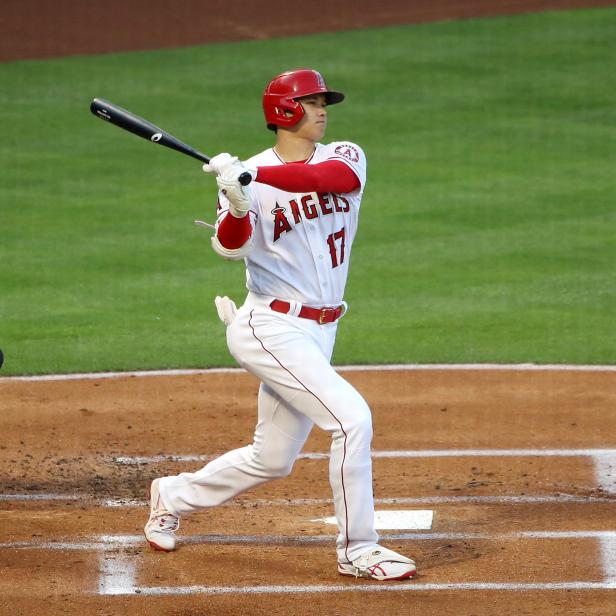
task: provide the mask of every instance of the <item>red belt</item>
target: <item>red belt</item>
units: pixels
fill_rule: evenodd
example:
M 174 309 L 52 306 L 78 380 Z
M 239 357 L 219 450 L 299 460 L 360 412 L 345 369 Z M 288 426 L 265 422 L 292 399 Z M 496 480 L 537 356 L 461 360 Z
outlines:
M 336 307 L 330 307 L 314 308 L 303 306 L 297 316 L 304 318 L 313 320 L 321 324 L 325 324 L 334 322 L 344 314 L 345 309 L 344 304 Z M 291 303 L 284 301 L 275 299 L 270 304 L 270 309 L 284 314 L 288 314 L 291 308 Z

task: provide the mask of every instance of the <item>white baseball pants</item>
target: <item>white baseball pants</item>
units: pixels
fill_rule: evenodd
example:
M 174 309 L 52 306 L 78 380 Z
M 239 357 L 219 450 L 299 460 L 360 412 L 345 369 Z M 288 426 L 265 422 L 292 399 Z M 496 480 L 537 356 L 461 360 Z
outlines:
M 239 364 L 262 381 L 258 398 L 258 420 L 252 445 L 231 451 L 214 460 L 197 472 L 162 478 L 159 485 L 162 501 L 171 513 L 182 516 L 197 510 L 218 505 L 251 488 L 267 481 L 288 475 L 314 424 L 332 435 L 329 474 L 339 532 L 336 545 L 339 562 L 352 561 L 377 544 L 378 536 L 374 528 L 371 455 L 372 423 L 370 409 L 359 393 L 330 366 L 337 324 L 320 325 L 314 321 L 273 312 L 268 306 L 272 298 L 249 293 L 235 320 L 227 329 L 227 340 L 230 351 Z

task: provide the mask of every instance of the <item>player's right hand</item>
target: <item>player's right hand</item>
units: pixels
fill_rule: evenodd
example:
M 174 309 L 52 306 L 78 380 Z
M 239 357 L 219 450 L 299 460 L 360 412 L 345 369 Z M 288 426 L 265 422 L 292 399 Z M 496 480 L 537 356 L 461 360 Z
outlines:
M 230 209 L 230 213 L 237 218 L 241 218 L 246 215 L 250 208 L 249 187 L 242 186 L 237 180 L 236 173 L 227 173 L 217 177 L 216 181 L 221 192 L 225 196 L 229 202 Z

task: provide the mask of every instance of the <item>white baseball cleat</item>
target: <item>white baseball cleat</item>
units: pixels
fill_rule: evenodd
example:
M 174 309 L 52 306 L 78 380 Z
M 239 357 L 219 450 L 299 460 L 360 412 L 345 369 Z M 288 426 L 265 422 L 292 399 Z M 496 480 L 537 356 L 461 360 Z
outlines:
M 413 577 L 416 573 L 416 565 L 414 561 L 393 551 L 381 546 L 375 546 L 377 547 L 367 552 L 354 561 L 347 563 L 338 562 L 338 570 L 340 574 L 344 575 L 377 580 L 381 581 L 390 580 L 403 580 Z
M 158 551 L 169 552 L 175 550 L 176 540 L 175 533 L 179 527 L 179 518 L 165 509 L 160 498 L 158 486 L 159 479 L 155 479 L 152 483 L 150 489 L 150 517 L 144 529 L 144 533 L 147 540 L 151 547 Z

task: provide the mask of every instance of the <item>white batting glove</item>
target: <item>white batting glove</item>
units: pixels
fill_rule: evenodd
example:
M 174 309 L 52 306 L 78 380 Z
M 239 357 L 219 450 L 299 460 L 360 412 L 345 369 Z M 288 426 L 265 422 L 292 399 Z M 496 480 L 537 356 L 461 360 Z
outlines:
M 228 168 L 239 161 L 238 157 L 227 153 L 221 153 L 211 158 L 209 163 L 204 164 L 202 168 L 204 172 L 217 175 L 221 175 Z
M 250 174 L 252 180 L 255 180 L 257 175 L 257 169 L 253 168 L 247 167 L 245 163 L 239 161 L 235 161 L 226 167 L 221 175 L 223 175 L 227 178 L 232 178 L 236 180 L 243 174 L 247 172 Z
M 218 296 L 215 299 L 215 303 L 218 315 L 221 321 L 228 326 L 235 320 L 237 312 L 237 308 L 234 302 L 226 296 L 222 297 Z
M 246 215 L 250 208 L 250 199 L 249 188 L 241 185 L 233 176 L 221 175 L 216 178 L 219 189 L 229 202 L 230 207 L 229 210 L 232 215 L 237 218 L 242 218 Z

